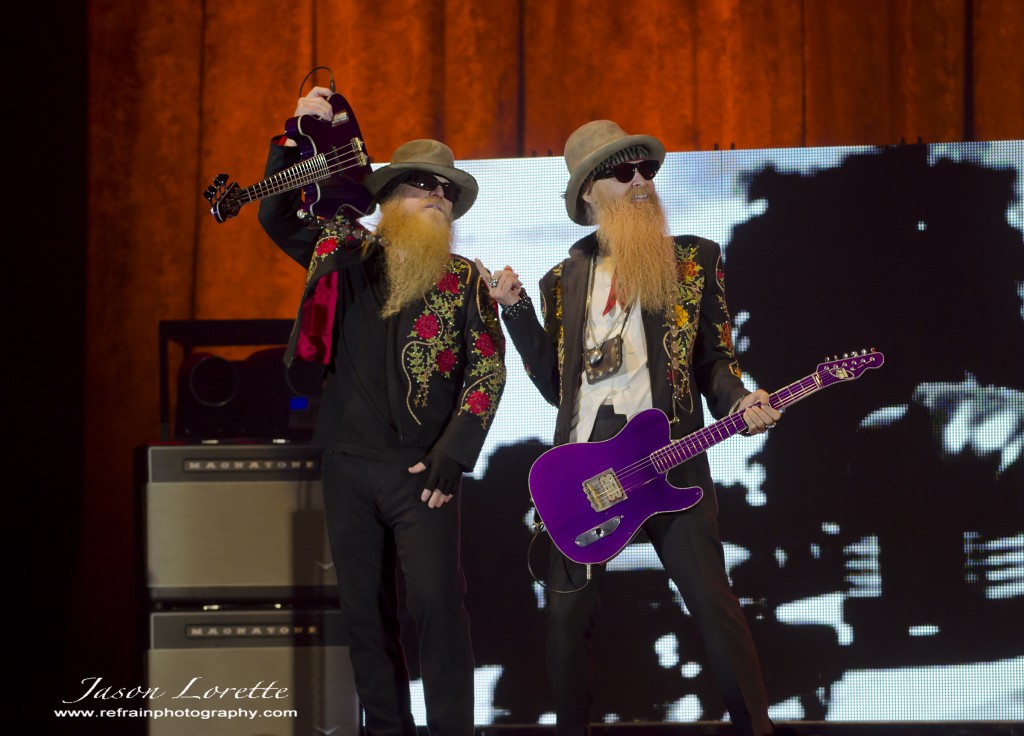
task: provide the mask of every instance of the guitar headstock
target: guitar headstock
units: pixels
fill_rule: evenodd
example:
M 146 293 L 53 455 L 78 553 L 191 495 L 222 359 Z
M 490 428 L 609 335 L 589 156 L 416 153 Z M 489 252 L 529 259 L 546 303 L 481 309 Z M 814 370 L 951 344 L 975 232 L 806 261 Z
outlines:
M 242 206 L 246 203 L 237 184 L 233 182 L 228 183 L 228 175 L 222 173 L 216 177 L 211 185 L 202 193 L 211 205 L 211 212 L 217 222 L 222 223 L 238 214 Z
M 857 379 L 868 370 L 881 367 L 884 362 L 883 354 L 873 349 L 869 350 L 864 350 L 845 353 L 841 357 L 836 355 L 817 366 L 816 375 L 823 385 L 829 385 L 833 383 Z

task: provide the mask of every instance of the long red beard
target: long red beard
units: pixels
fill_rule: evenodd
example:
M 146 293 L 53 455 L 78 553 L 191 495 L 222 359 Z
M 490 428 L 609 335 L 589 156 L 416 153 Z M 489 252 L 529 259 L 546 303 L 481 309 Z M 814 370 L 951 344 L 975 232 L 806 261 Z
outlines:
M 382 317 L 389 317 L 397 313 L 405 306 L 421 298 L 442 276 L 451 257 L 452 228 L 450 220 L 422 211 L 410 213 L 402 209 L 399 200 L 388 200 L 381 204 L 381 218 L 375 232 L 386 240 L 384 247 L 386 258 L 388 289 L 388 297 L 381 311 Z
M 650 312 L 658 312 L 672 307 L 678 299 L 674 242 L 667 233 L 667 219 L 653 186 L 633 187 L 624 196 L 610 196 L 595 187 L 594 218 L 598 226 L 597 237 L 602 254 L 611 257 L 615 268 L 616 292 L 621 305 L 627 304 L 635 298 L 644 309 Z M 646 193 L 647 199 L 638 201 L 633 198 Z

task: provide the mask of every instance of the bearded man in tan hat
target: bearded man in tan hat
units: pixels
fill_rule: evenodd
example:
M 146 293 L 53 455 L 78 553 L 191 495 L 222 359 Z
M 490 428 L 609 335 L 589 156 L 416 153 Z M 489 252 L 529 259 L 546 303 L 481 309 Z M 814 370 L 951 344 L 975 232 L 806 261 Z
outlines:
M 300 203 L 297 191 L 261 200 L 259 221 L 276 244 L 308 270 L 306 286 L 286 357 L 323 362 L 326 379 L 312 442 L 324 448 L 322 475 L 324 506 L 357 688 L 368 735 L 416 736 L 410 705 L 409 674 L 400 638 L 396 572 L 404 574 L 408 612 L 416 623 L 428 726 L 437 736 L 471 736 L 474 731 L 474 664 L 461 563 L 459 495 L 462 474 L 475 466 L 505 384 L 504 342 L 494 301 L 470 262 L 451 253 L 452 223 L 470 209 L 479 191 L 474 177 L 455 167 L 452 149 L 436 140 L 414 140 L 396 148 L 389 164 L 366 175 L 363 184 L 382 213 L 374 233 L 349 220 L 344 208 L 331 220 L 309 224 L 295 215 Z M 318 86 L 299 100 L 295 114 L 331 119 L 330 90 Z M 298 149 L 281 139 L 272 145 L 267 167 L 268 177 L 299 160 Z
M 691 234 L 672 238 L 652 180 L 666 157 L 663 144 L 649 135 L 629 135 L 613 121 L 599 120 L 584 124 L 569 137 L 564 152 L 570 176 L 564 202 L 571 221 L 598 228 L 571 246 L 568 257 L 549 271 L 539 284 L 543 326 L 513 268 L 491 273 L 477 260 L 481 273 L 492 285 L 489 292 L 502 306 L 502 318 L 534 384 L 557 409 L 554 444 L 609 440 L 633 417 L 651 407 L 664 411 L 674 440 L 703 427 L 702 395 L 717 419 L 742 409 L 748 435 L 766 431 L 781 418 L 763 390 L 745 390 L 732 345 L 719 245 Z M 654 514 L 642 527 L 693 615 L 706 646 L 716 683 L 739 733 L 754 736 L 773 733 L 758 657 L 742 612 L 728 580 L 717 525 L 717 505 L 707 455 L 702 453 L 668 471 L 668 480 L 677 487 L 701 487 L 704 497 L 689 510 Z M 604 564 L 581 565 L 553 548 L 547 579 L 547 666 L 560 736 L 588 735 L 593 694 L 590 641 L 606 570 Z

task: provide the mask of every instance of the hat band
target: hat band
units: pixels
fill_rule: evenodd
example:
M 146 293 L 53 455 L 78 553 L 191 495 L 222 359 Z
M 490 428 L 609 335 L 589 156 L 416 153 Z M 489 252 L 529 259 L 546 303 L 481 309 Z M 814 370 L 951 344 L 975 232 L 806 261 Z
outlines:
M 607 158 L 590 173 L 584 182 L 585 184 L 592 180 L 595 174 L 601 171 L 630 160 L 640 160 L 649 158 L 650 153 L 646 146 L 640 145 L 633 145 L 615 152 Z

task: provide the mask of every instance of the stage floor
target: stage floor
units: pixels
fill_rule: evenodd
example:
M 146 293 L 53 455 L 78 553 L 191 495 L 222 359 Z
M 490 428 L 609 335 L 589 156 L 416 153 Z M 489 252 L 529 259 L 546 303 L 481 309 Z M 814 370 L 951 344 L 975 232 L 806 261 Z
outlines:
M 841 722 L 778 722 L 779 736 L 1024 736 L 1024 726 L 1018 722 L 937 722 L 919 723 Z M 687 724 L 642 723 L 599 725 L 593 725 L 593 736 L 706 736 L 734 736 L 735 731 L 730 724 L 719 722 L 700 722 Z M 510 725 L 506 726 L 482 726 L 477 728 L 477 736 L 554 736 L 554 726 Z M 420 736 L 426 736 L 426 729 L 420 729 Z

